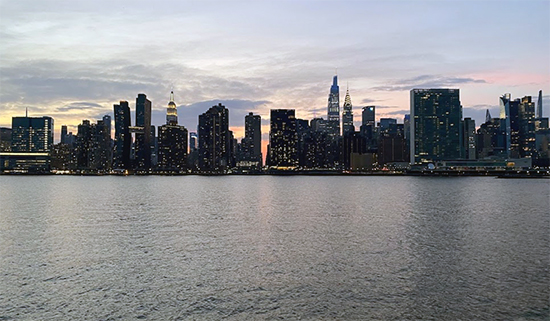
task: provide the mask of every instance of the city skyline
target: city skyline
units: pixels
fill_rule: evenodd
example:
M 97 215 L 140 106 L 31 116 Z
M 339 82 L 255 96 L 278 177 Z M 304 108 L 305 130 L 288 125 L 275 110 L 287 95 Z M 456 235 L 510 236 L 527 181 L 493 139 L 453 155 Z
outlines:
M 164 1 L 158 6 L 120 1 L 114 4 L 46 2 L 0 3 L 0 24 L 4 41 L 0 45 L 0 110 L 0 126 L 10 127 L 12 116 L 23 116 L 26 107 L 32 116 L 48 115 L 56 120 L 55 141 L 59 141 L 60 125 L 67 125 L 73 133 L 82 119 L 96 120 L 107 114 L 114 117 L 112 106 L 122 100 L 129 101 L 133 120 L 135 108 L 133 100 L 137 93 L 145 93 L 152 102 L 152 125 L 164 125 L 166 105 L 170 91 L 174 90 L 179 122 L 191 132 L 196 131 L 198 115 L 220 102 L 230 110 L 229 125 L 237 138 L 244 137 L 244 117 L 249 111 L 262 116 L 263 142 L 268 141 L 269 109 L 295 109 L 297 118 L 325 117 L 331 77 L 337 67 L 340 84 L 349 88 L 354 108 L 354 124 L 358 128 L 361 108 L 368 105 L 377 106 L 376 120 L 385 117 L 402 119 L 409 109 L 409 90 L 413 88 L 460 88 L 464 115 L 482 123 L 487 108 L 494 115 L 498 115 L 498 97 L 510 92 L 513 99 L 529 95 L 535 97 L 542 88 L 546 116 L 550 113 L 550 61 L 550 22 L 547 15 L 550 5 L 547 1 L 463 2 L 447 2 L 443 3 L 412 1 L 381 3 L 371 2 L 228 2 L 184 3 Z M 511 24 L 507 19 L 497 17 L 522 17 L 522 23 Z

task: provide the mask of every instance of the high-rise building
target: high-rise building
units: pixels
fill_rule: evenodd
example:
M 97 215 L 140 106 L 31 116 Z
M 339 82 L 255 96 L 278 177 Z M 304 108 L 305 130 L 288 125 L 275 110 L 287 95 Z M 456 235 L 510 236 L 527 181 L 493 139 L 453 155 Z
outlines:
M 464 158 L 472 160 L 477 158 L 476 155 L 476 129 L 475 120 L 470 118 L 464 118 L 463 123 L 463 130 Z
M 241 146 L 242 151 L 241 152 L 243 161 L 255 163 L 257 168 L 262 168 L 261 137 L 261 117 L 250 112 L 245 118 L 245 136 L 242 141 Z
M 338 84 L 337 75 L 333 76 L 333 83 L 330 89 L 328 100 L 328 104 L 327 111 L 328 109 L 327 118 L 330 135 L 336 136 L 340 135 L 340 117 L 339 94 L 339 88 Z
M 0 127 L 0 152 L 6 152 L 11 151 L 12 130 L 13 129 L 9 128 Z
M 170 98 L 167 108 L 166 120 L 166 124 L 171 125 L 176 125 L 178 124 L 177 111 L 177 107 L 175 103 L 174 102 L 174 95 L 173 91 L 171 91 Z
M 410 93 L 411 97 L 410 110 L 411 123 L 410 128 L 411 132 L 410 139 L 410 160 L 411 164 L 436 161 L 441 160 L 451 160 L 461 158 L 462 134 L 461 126 L 462 114 L 462 108 L 459 95 L 459 89 L 413 89 Z
M 349 89 L 347 89 L 343 106 L 342 120 L 343 124 L 343 135 L 345 136 L 346 134 L 353 133 L 355 130 L 353 122 L 353 115 L 351 99 L 349 93 Z
M 295 109 L 272 109 L 270 113 L 270 166 L 281 168 L 293 168 L 298 166 L 297 144 L 298 140 L 296 126 Z
M 152 105 L 151 101 L 147 99 L 146 95 L 140 93 L 136 99 L 136 112 L 135 135 L 135 164 L 137 169 L 148 170 L 151 168 L 151 146 L 153 142 L 151 132 L 151 119 Z
M 16 152 L 49 152 L 53 144 L 53 136 L 54 122 L 52 118 L 47 116 L 41 117 L 23 117 L 12 117 L 12 132 L 11 151 Z
M 519 105 L 518 116 L 519 120 L 518 122 L 519 128 L 518 132 L 519 148 L 519 153 L 520 157 L 532 157 L 536 154 L 535 137 L 536 126 L 535 125 L 536 121 L 535 114 L 535 105 L 531 96 L 525 96 L 520 100 Z
M 381 132 L 387 131 L 389 130 L 391 125 L 396 125 L 397 123 L 397 119 L 391 118 L 382 118 L 380 119 L 379 128 Z
M 375 123 L 375 106 L 366 106 L 362 108 L 362 125 L 374 125 Z
M 539 90 L 537 106 L 537 111 L 536 118 L 540 119 L 543 118 L 543 109 L 542 94 L 542 90 Z
M 68 130 L 66 125 L 62 125 L 61 130 L 60 143 L 63 144 L 67 144 L 67 142 L 66 142 L 68 134 Z
M 190 132 L 189 135 L 189 151 L 191 152 L 195 152 L 193 151 L 198 150 L 198 136 L 196 132 Z
M 187 165 L 187 137 L 188 133 L 187 129 L 183 126 L 178 125 L 177 120 L 177 114 L 176 105 L 174 102 L 173 90 L 170 95 L 170 100 L 168 104 L 166 118 L 167 124 L 160 126 L 158 132 L 158 168 L 162 170 L 173 171 L 179 172 L 185 170 Z
M 131 169 L 131 151 L 132 139 L 130 131 L 131 121 L 130 109 L 127 101 L 120 101 L 119 105 L 114 104 L 115 130 L 115 137 L 114 162 L 114 168 L 125 169 Z
M 198 132 L 199 152 L 199 169 L 204 172 L 222 172 L 229 168 L 230 162 L 230 148 L 229 117 L 228 109 L 220 103 L 199 116 Z
M 106 134 L 110 139 L 111 137 L 111 129 L 112 131 L 111 116 L 109 115 L 104 115 L 102 119 L 103 123 L 106 133 Z

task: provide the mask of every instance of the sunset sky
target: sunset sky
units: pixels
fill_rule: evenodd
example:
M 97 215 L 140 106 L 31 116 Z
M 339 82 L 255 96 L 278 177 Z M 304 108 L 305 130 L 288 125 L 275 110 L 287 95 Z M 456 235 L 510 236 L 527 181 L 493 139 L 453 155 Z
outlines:
M 486 108 L 498 117 L 498 97 L 509 92 L 515 98 L 531 95 L 535 100 L 539 90 L 543 90 L 545 101 L 545 116 L 550 116 L 550 1 L 217 1 L 50 1 L 0 0 L 0 127 L 11 127 L 11 116 L 23 116 L 27 107 L 30 116 L 52 116 L 55 121 L 55 140 L 59 140 L 60 126 L 65 123 L 73 133 L 82 119 L 95 120 L 113 112 L 113 104 L 127 99 L 133 112 L 137 93 L 145 93 L 153 103 L 153 125 L 163 125 L 170 91 L 174 90 L 180 123 L 192 131 L 196 130 L 198 115 L 220 101 L 230 109 L 230 126 L 238 138 L 243 136 L 244 116 L 250 111 L 262 115 L 264 139 L 268 138 L 269 108 L 294 108 L 299 118 L 326 117 L 327 100 L 332 78 L 337 68 L 342 103 L 348 84 L 354 108 L 355 122 L 359 126 L 361 106 L 377 105 L 377 117 L 402 118 L 409 110 L 409 92 L 411 88 L 459 88 L 465 117 L 475 118 L 477 127 L 483 122 Z

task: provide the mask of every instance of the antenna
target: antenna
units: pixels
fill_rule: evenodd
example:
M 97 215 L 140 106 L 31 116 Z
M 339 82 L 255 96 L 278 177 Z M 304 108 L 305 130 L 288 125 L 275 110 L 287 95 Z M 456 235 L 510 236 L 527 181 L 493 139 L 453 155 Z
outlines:
M 28 109 L 26 106 L 26 112 L 25 117 L 28 117 Z

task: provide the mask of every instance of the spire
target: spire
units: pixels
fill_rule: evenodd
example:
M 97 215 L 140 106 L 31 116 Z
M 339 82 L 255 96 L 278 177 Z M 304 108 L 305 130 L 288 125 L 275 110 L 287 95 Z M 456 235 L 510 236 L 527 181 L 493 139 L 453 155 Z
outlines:
M 542 106 L 542 90 L 539 90 L 538 100 L 537 105 L 537 113 L 536 118 L 543 118 L 542 111 L 543 110 Z
M 487 123 L 490 122 L 492 118 L 490 113 L 489 109 L 487 109 L 486 114 L 485 122 Z
M 25 117 L 28 117 L 28 109 L 26 106 L 26 112 Z
M 172 89 L 170 96 L 170 102 L 173 102 L 174 100 L 174 93 Z

